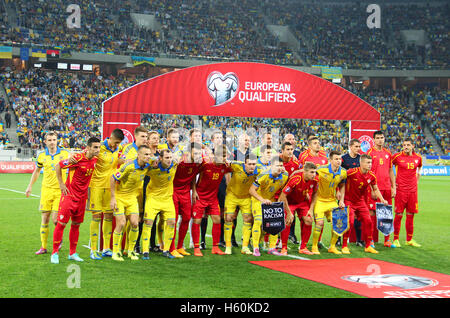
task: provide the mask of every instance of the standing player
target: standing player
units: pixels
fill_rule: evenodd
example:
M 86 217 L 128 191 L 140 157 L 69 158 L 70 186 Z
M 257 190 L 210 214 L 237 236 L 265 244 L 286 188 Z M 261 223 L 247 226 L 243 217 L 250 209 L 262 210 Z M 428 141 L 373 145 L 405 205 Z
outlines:
M 210 148 L 205 149 L 205 159 L 208 161 L 213 161 L 214 156 L 216 149 L 220 152 L 223 147 L 223 135 L 222 131 L 218 130 L 211 134 L 211 141 Z M 221 227 L 220 233 L 222 233 L 222 229 L 224 225 L 223 214 L 224 208 L 224 204 L 226 188 L 226 179 L 222 177 L 217 194 L 218 198 L 219 207 L 220 211 Z M 201 237 L 200 249 L 206 249 L 206 235 L 208 223 L 208 217 L 205 213 L 201 223 L 200 229 Z M 221 246 L 225 246 L 222 234 L 221 235 L 221 239 L 218 245 Z M 227 156 L 227 154 L 224 155 Z
M 284 142 L 289 142 L 293 147 L 294 149 L 293 154 L 297 160 L 301 152 L 299 148 L 297 146 L 297 142 L 294 135 L 289 133 L 290 134 L 286 134 L 284 138 Z
M 320 140 L 317 136 L 311 135 L 313 136 L 309 136 L 307 140 L 308 148 L 299 155 L 299 161 L 302 166 L 308 161 L 315 163 L 317 167 L 325 165 L 329 162 L 325 152 L 321 148 Z M 323 244 L 321 241 L 322 235 L 321 231 L 319 238 L 318 246 L 323 249 Z M 301 226 L 305 226 L 302 223 Z M 323 227 L 322 230 L 323 232 Z
M 61 197 L 58 215 L 58 221 L 53 234 L 53 251 L 51 257 L 51 263 L 59 263 L 58 249 L 63 237 L 65 227 L 70 219 L 72 219 L 71 227 L 69 235 L 70 248 L 69 255 L 69 260 L 83 261 L 76 252 L 79 235 L 79 228 L 84 219 L 85 207 L 88 191 L 87 191 L 97 160 L 98 155 L 100 151 L 101 143 L 99 139 L 95 137 L 91 137 L 88 141 L 85 153 L 75 154 L 74 159 L 78 162 L 75 164 L 70 163 L 68 159 L 62 160 L 55 167 L 56 174 L 61 191 Z M 61 169 L 69 169 L 68 177 L 64 184 Z
M 263 170 L 267 169 L 271 167 L 271 163 L 270 160 L 272 156 L 272 147 L 268 145 L 263 145 L 261 148 L 261 155 L 258 159 L 257 161 L 257 165 L 260 166 Z
M 290 142 L 284 142 L 282 145 L 280 159 L 283 163 L 285 170 L 288 174 L 289 177 L 296 171 L 300 169 L 301 166 L 298 161 L 293 155 L 294 147 Z M 283 230 L 281 234 L 282 251 L 280 252 L 283 254 L 287 254 L 287 241 L 290 236 L 294 244 L 298 244 L 297 238 L 295 236 L 295 232 L 291 232 L 291 227 L 295 227 L 295 214 L 292 219 L 292 223 Z M 277 193 L 276 199 L 278 199 L 278 195 Z M 285 211 L 287 214 L 287 209 Z M 288 214 L 285 215 L 288 216 Z
M 155 131 L 148 132 L 148 137 L 147 144 L 151 151 L 152 157 L 159 157 L 160 155 L 158 147 L 159 147 L 160 137 L 159 133 Z M 151 229 L 150 244 L 150 249 L 155 252 L 162 252 L 159 246 L 162 245 L 162 240 L 160 241 L 160 245 L 156 246 L 156 232 L 158 225 L 154 224 Z M 139 233 L 138 238 L 136 244 L 136 251 L 140 251 L 140 244 L 143 227 L 143 216 L 139 222 Z M 150 181 L 150 178 L 147 174 L 144 178 L 143 189 L 143 205 L 145 208 L 146 194 L 146 190 L 147 186 Z M 161 229 L 163 232 L 163 224 L 161 224 Z
M 351 139 L 349 142 L 349 152 L 342 156 L 342 167 L 347 170 L 352 168 L 356 168 L 360 166 L 360 154 L 361 144 L 358 139 Z M 356 244 L 360 246 L 364 246 L 361 237 L 361 224 L 357 218 L 355 218 L 353 224 L 354 231 L 356 236 Z M 339 246 L 340 239 L 339 237 L 338 244 Z M 370 196 L 370 193 L 367 194 Z M 349 234 L 351 233 L 346 233 Z
M 251 233 L 252 221 L 251 198 L 249 193 L 249 189 L 257 177 L 260 172 L 257 167 L 256 162 L 256 155 L 248 153 L 243 162 L 235 161 L 231 162 L 230 166 L 232 171 L 232 175 L 226 190 L 225 203 L 225 224 L 224 228 L 225 232 L 225 241 L 226 247 L 225 254 L 232 255 L 232 232 L 233 222 L 236 220 L 238 211 L 241 210 L 243 221 L 243 240 L 241 252 L 243 254 L 253 254 L 248 247 Z
M 284 170 L 283 164 L 278 155 L 271 157 L 271 165 L 270 169 L 260 173 L 252 185 L 249 190 L 250 195 L 252 195 L 252 204 L 253 224 L 252 231 L 253 253 L 254 256 L 260 256 L 259 243 L 262 230 L 262 209 L 261 204 L 271 204 L 276 201 L 275 198 L 276 193 L 282 189 L 288 180 L 288 174 Z M 268 254 L 277 255 L 282 255 L 275 248 L 278 236 L 276 235 L 269 235 L 269 245 Z
M 122 149 L 122 159 L 126 162 L 136 160 L 139 147 L 143 145 L 147 145 L 148 141 L 148 131 L 144 126 L 139 126 L 135 128 L 134 133 L 135 141 L 131 143 L 124 145 Z M 142 182 L 136 190 L 138 200 L 139 212 L 139 220 L 143 218 L 144 207 L 143 188 L 143 184 Z M 129 235 L 129 230 L 130 228 L 128 222 L 124 231 Z M 125 247 L 124 251 L 127 252 L 128 250 L 128 240 L 125 241 Z
M 130 230 L 127 239 L 128 257 L 132 260 L 138 260 L 139 258 L 134 250 L 138 235 L 139 210 L 138 195 L 135 189 L 140 189 L 143 183 L 144 177 L 150 165 L 149 161 L 151 157 L 151 151 L 147 145 L 142 145 L 138 147 L 137 158 L 122 165 L 110 178 L 110 190 L 111 194 L 110 205 L 115 217 L 116 225 L 113 234 L 113 248 L 112 259 L 116 261 L 124 261 L 121 252 L 122 233 L 128 219 L 130 225 Z
M 146 200 L 144 220 L 144 226 L 142 235 L 143 245 L 143 260 L 149 260 L 149 243 L 151 228 L 157 215 L 160 214 L 160 219 L 164 225 L 164 237 L 163 256 L 170 258 L 176 258 L 169 251 L 174 236 L 174 232 L 176 213 L 173 198 L 173 184 L 178 164 L 172 160 L 174 155 L 170 149 L 162 149 L 160 152 L 160 161 L 156 167 L 151 167 L 147 173 L 150 177 L 150 181 L 147 187 L 146 192 L 147 196 Z
M 340 152 L 336 151 L 331 151 L 329 156 L 330 164 L 318 167 L 317 172 L 319 179 L 316 201 L 310 204 L 314 207 L 314 212 L 315 226 L 313 234 L 313 243 L 311 252 L 314 254 L 320 254 L 318 247 L 319 238 L 323 229 L 324 223 L 324 218 L 325 216 L 330 223 L 331 219 L 332 210 L 337 207 L 344 208 L 345 182 L 347 175 L 346 170 L 341 167 L 342 160 Z M 332 235 L 330 245 L 328 252 L 336 254 L 341 254 L 341 252 L 335 247 L 338 237 L 332 230 Z M 339 189 L 340 194 L 339 198 L 337 198 L 337 189 Z M 339 203 L 336 203 L 338 199 Z
M 318 137 L 316 136 L 309 136 L 307 140 L 308 148 L 300 154 L 298 158 L 301 165 L 302 164 L 303 165 L 308 161 L 315 163 L 318 166 L 325 165 L 329 162 L 328 161 L 326 154 L 321 148 L 320 141 Z
M 362 226 L 363 234 L 365 238 L 365 252 L 373 253 L 377 254 L 378 252 L 371 246 L 372 236 L 372 222 L 366 200 L 368 190 L 369 186 L 372 192 L 373 191 L 380 202 L 387 205 L 389 203 L 384 199 L 377 186 L 377 179 L 375 175 L 371 170 L 372 166 L 372 159 L 370 155 L 364 154 L 360 156 L 360 167 L 356 168 L 352 168 L 347 171 L 347 178 L 344 202 L 348 207 L 350 228 L 344 233 L 342 247 L 342 253 L 346 254 L 350 254 L 347 244 L 348 239 L 355 216 L 356 215 L 361 222 Z
M 110 206 L 111 197 L 110 196 L 110 178 L 116 168 L 124 161 L 119 158 L 120 148 L 120 144 L 124 138 L 123 130 L 119 129 L 114 129 L 109 138 L 107 138 L 102 142 L 96 165 L 88 191 L 88 197 L 86 211 L 92 212 L 92 219 L 90 225 L 90 245 L 91 249 L 90 258 L 96 260 L 102 259 L 102 256 L 109 257 L 113 256 L 110 247 L 110 241 L 112 233 L 112 224 L 113 212 Z M 99 225 L 102 219 L 102 212 L 103 216 L 102 232 L 103 236 L 103 252 L 101 255 L 97 250 L 99 232 Z
M 44 142 L 46 146 L 45 150 L 38 154 L 36 164 L 36 168 L 33 172 L 28 186 L 25 193 L 27 198 L 31 193 L 33 184 L 36 182 L 39 177 L 41 170 L 44 169 L 41 190 L 40 208 L 41 216 L 40 236 L 41 242 L 41 248 L 34 254 L 38 255 L 47 253 L 47 245 L 49 230 L 48 226 L 51 213 L 52 215 L 52 220 L 56 227 L 57 221 L 56 217 L 61 196 L 61 193 L 55 171 L 56 165 L 62 160 L 66 159 L 70 156 L 68 151 L 57 146 L 57 136 L 55 132 L 48 132 L 44 137 Z M 65 173 L 63 176 L 63 181 L 65 181 L 67 176 Z
M 297 142 L 294 135 L 289 133 L 290 134 L 286 134 L 284 138 L 284 142 L 289 142 L 293 147 L 293 155 L 295 158 L 297 160 L 301 152 L 299 148 L 297 146 Z M 295 229 L 296 221 L 295 216 L 293 222 L 290 227 L 289 239 L 290 239 L 292 243 L 297 244 L 299 243 L 295 234 Z M 289 175 L 291 175 L 290 172 Z
M 158 146 L 158 149 L 162 150 L 163 149 L 168 149 L 172 152 L 174 157 L 173 158 L 178 161 L 181 156 L 183 151 L 182 146 L 179 141 L 180 137 L 180 136 L 176 128 L 170 128 L 167 132 L 167 142 Z
M 373 135 L 374 142 L 374 146 L 369 149 L 367 153 L 372 157 L 372 170 L 376 176 L 379 189 L 383 197 L 387 200 L 390 205 L 392 205 L 392 199 L 396 194 L 395 174 L 393 170 L 392 161 L 392 155 L 390 151 L 384 147 L 385 139 L 384 135 L 382 131 L 375 131 Z M 378 242 L 378 234 L 376 214 L 375 212 L 376 204 L 369 193 L 368 198 L 369 208 L 371 211 L 371 215 L 373 226 L 373 238 L 375 242 Z M 394 248 L 397 246 L 391 243 L 389 234 L 384 239 L 384 246 Z
M 396 181 L 395 211 L 394 224 L 394 244 L 396 247 L 400 247 L 399 238 L 400 228 L 404 210 L 406 209 L 406 220 L 405 224 L 406 230 L 406 244 L 415 247 L 422 247 L 413 239 L 414 219 L 414 215 L 418 213 L 418 189 L 417 187 L 420 176 L 420 169 L 422 166 L 422 157 L 416 153 L 415 154 L 413 140 L 410 138 L 406 138 L 403 142 L 402 146 L 403 148 L 402 152 L 394 154 L 392 162 L 396 167 L 397 172 Z
M 316 175 L 317 166 L 311 162 L 306 162 L 302 171 L 291 176 L 288 181 L 279 197 L 279 201 L 284 202 L 286 209 L 286 219 L 290 219 L 295 218 L 295 214 L 297 213 L 299 219 L 303 220 L 301 231 L 301 244 L 299 248 L 299 253 L 309 255 L 313 254 L 307 248 L 307 244 L 310 238 L 311 234 L 313 218 L 313 211 L 311 205 L 311 203 L 316 196 L 318 185 L 318 178 Z M 283 248 L 281 252 L 283 255 L 287 254 L 287 239 L 286 234 L 282 232 L 282 240 Z
M 200 226 L 203 216 L 205 212 L 210 215 L 213 222 L 212 231 L 212 238 L 213 242 L 212 253 L 220 255 L 225 253 L 219 249 L 218 244 L 220 239 L 221 225 L 220 211 L 218 195 L 219 187 L 222 180 L 226 173 L 231 172 L 231 168 L 226 163 L 227 153 L 227 149 L 225 145 L 221 147 L 215 148 L 213 161 L 204 163 L 201 168 L 199 177 L 197 183 L 193 189 L 193 200 L 192 215 L 193 219 L 192 230 L 192 237 L 194 245 L 194 256 L 203 256 L 199 246 Z
M 192 255 L 184 249 L 183 245 L 186 234 L 188 230 L 191 217 L 192 207 L 191 196 L 190 192 L 196 177 L 200 170 L 202 163 L 202 149 L 201 144 L 192 142 L 190 145 L 189 153 L 185 153 L 182 158 L 182 159 L 178 165 L 173 184 L 173 198 L 177 220 L 179 216 L 181 216 L 181 220 L 179 228 L 178 241 L 176 249 L 174 247 L 175 242 L 173 241 L 170 251 L 175 257 Z M 174 232 L 174 239 L 175 241 L 176 232 Z

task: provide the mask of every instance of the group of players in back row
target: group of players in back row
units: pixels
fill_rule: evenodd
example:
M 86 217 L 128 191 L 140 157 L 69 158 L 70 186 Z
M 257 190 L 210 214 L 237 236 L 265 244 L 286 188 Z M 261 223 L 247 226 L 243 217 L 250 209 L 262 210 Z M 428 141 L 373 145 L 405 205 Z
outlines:
M 170 259 L 192 255 L 184 249 L 184 242 L 189 226 L 195 256 L 203 256 L 200 247 L 200 227 L 202 220 L 209 215 L 212 221 L 212 254 L 232 254 L 231 236 L 238 211 L 242 212 L 242 254 L 260 256 L 260 243 L 265 239 L 269 244 L 267 252 L 273 255 L 287 255 L 287 242 L 296 213 L 300 222 L 301 241 L 298 252 L 302 254 L 319 254 L 325 217 L 330 223 L 332 209 L 348 206 L 350 228 L 343 234 L 341 251 L 336 247 L 339 237 L 333 230 L 328 252 L 336 254 L 351 254 L 348 243 L 353 227 L 361 224 L 362 233 L 356 232 L 365 245 L 364 250 L 370 253 L 378 253 L 373 243 L 378 241 L 378 231 L 376 226 L 375 201 L 390 205 L 395 197 L 394 243 L 385 235 L 384 247 L 400 247 L 399 236 L 402 217 L 406 208 L 406 245 L 421 247 L 413 238 L 413 219 L 418 210 L 417 185 L 422 158 L 414 152 L 414 144 L 410 138 L 402 142 L 403 151 L 394 155 L 384 147 L 384 135 L 382 131 L 373 132 L 374 146 L 366 153 L 360 155 L 360 142 L 356 139 L 350 140 L 348 153 L 344 155 L 337 151 L 330 151 L 328 155 L 322 151 L 319 138 L 311 135 L 307 140 L 308 148 L 301 153 L 296 147 L 295 137 L 291 134 L 285 136 L 279 153 L 272 148 L 272 137 L 270 133 L 264 135 L 261 147 L 249 150 L 249 135 L 240 135 L 237 149 L 230 153 L 224 144 L 222 131 L 212 133 L 210 147 L 203 146 L 201 130 L 192 129 L 189 134 L 189 142 L 185 150 L 179 143 L 179 135 L 176 129 L 168 129 L 166 143 L 160 144 L 160 134 L 140 126 L 134 130 L 135 141 L 125 145 L 121 144 L 124 139 L 123 131 L 117 128 L 103 142 L 95 137 L 89 138 L 85 151 L 73 154 L 57 146 L 57 135 L 51 131 L 45 135 L 46 149 L 38 155 L 35 169 L 26 192 L 28 197 L 42 169 L 44 169 L 40 204 L 42 216 L 40 231 L 41 247 L 35 254 L 47 254 L 48 226 L 51 214 L 55 225 L 51 263 L 58 263 L 64 228 L 72 219 L 69 235 L 69 260 L 83 261 L 76 252 L 80 225 L 84 219 L 85 210 L 92 213 L 90 228 L 90 257 L 96 261 L 108 256 L 117 261 L 123 261 L 125 252 L 132 261 L 140 258 L 134 247 L 139 242 L 143 260 L 148 260 L 151 231 L 155 218 L 159 215 L 158 231 L 162 254 Z M 281 251 L 277 247 L 278 235 L 263 235 L 261 203 L 270 204 L 277 201 L 284 202 L 286 228 L 280 233 Z M 98 252 L 100 222 L 102 222 L 103 250 Z M 225 251 L 220 250 L 219 243 L 222 230 L 225 241 Z M 179 220 L 178 239 L 175 245 L 176 227 Z M 311 251 L 306 247 L 312 233 Z M 124 232 L 127 236 L 122 250 Z M 248 247 L 251 239 L 252 250 Z M 396 176 L 392 166 L 396 166 Z

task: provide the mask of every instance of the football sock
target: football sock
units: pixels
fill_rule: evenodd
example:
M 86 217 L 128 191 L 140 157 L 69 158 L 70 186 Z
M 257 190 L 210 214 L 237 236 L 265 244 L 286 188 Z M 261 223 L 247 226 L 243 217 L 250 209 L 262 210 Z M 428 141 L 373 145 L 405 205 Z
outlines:
M 200 232 L 200 224 L 197 224 L 193 222 L 191 227 L 191 231 L 192 239 L 194 244 L 194 248 L 199 248 Z
M 129 235 L 128 240 L 128 245 L 129 251 L 134 251 L 134 248 L 136 244 L 138 235 L 139 233 L 139 227 L 130 227 Z
M 173 239 L 175 230 L 175 225 L 169 225 L 168 222 L 164 222 L 164 251 L 168 251 L 170 248 L 172 244 Z
M 406 241 L 410 241 L 413 237 L 414 227 L 414 214 L 406 214 L 406 218 L 405 223 L 407 237 L 406 235 Z
M 110 219 L 103 218 L 102 235 L 103 233 L 103 250 L 110 249 L 110 245 L 112 232 L 112 220 Z
M 231 247 L 231 240 L 232 232 L 233 222 L 225 222 L 224 225 L 224 236 L 225 242 L 227 247 Z
M 49 232 L 49 226 L 47 222 L 47 224 L 43 224 L 43 222 L 40 227 L 40 231 L 41 247 L 45 249 L 47 248 L 47 244 Z
M 97 251 L 98 249 L 98 242 L 99 230 L 99 226 L 101 219 L 92 219 L 90 225 L 90 245 L 91 251 Z
M 122 233 L 123 232 L 118 232 L 114 231 L 113 234 L 113 253 L 118 253 L 121 251 Z
M 399 238 L 399 236 L 401 225 L 403 214 L 401 213 L 396 213 L 394 219 L 394 240 L 398 240 Z
M 242 247 L 248 247 L 251 234 L 252 226 L 252 224 L 247 222 L 244 222 L 243 225 L 243 238 Z
M 149 252 L 150 240 L 152 230 L 152 226 L 147 224 L 144 221 L 143 225 L 142 238 L 142 253 Z
M 76 253 L 77 246 L 79 237 L 79 230 L 80 226 L 79 224 L 75 225 L 76 224 L 71 224 L 71 226 L 69 234 L 69 241 L 70 245 L 69 250 L 70 255 Z
M 65 226 L 58 222 L 54 230 L 53 235 L 53 249 L 52 254 L 58 252 L 59 247 L 62 240 L 65 227 Z

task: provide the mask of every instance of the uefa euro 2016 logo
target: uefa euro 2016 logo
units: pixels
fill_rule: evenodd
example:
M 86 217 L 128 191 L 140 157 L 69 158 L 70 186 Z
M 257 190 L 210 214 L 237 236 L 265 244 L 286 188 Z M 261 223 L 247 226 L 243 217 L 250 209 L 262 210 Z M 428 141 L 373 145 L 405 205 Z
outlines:
M 367 135 L 364 135 L 358 138 L 361 144 L 361 151 L 365 153 L 373 146 L 374 146 L 374 142 L 372 138 L 371 137 Z
M 215 102 L 214 106 L 219 106 L 234 98 L 238 89 L 239 85 L 239 81 L 237 76 L 234 72 L 229 72 L 224 75 L 217 71 L 215 71 L 208 75 L 207 82 L 207 87 L 208 91 L 212 98 L 214 98 Z

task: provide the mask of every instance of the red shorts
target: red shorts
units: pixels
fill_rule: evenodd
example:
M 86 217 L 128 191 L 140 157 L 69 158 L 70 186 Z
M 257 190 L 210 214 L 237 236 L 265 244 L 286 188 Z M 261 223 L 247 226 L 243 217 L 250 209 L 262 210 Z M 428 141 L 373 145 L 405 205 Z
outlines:
M 173 199 L 175 207 L 176 214 L 177 216 L 181 215 L 181 217 L 185 220 L 187 220 L 191 218 L 192 210 L 191 197 L 189 191 L 185 194 L 181 194 L 174 191 L 173 195 Z
M 205 212 L 209 215 L 219 215 L 220 217 L 220 211 L 218 199 L 217 199 L 210 201 L 200 199 L 196 201 L 192 207 L 192 217 L 195 219 L 201 219 L 203 216 Z
M 352 222 L 354 218 L 356 216 L 357 219 L 360 220 L 365 216 L 369 216 L 369 208 L 365 200 L 357 203 L 345 202 L 346 206 L 348 206 L 349 210 L 349 218 Z
M 418 213 L 418 196 L 417 191 L 415 192 L 401 192 L 397 191 L 395 199 L 395 213 L 403 213 L 406 208 L 406 213 Z
M 377 200 L 372 199 L 371 194 L 371 192 L 370 187 L 367 194 L 367 199 L 366 201 L 369 208 L 369 210 L 376 210 L 376 202 L 380 202 L 377 198 Z M 380 190 L 380 192 L 385 200 L 388 201 L 389 205 L 392 205 L 392 196 L 390 188 L 389 190 Z
M 306 216 L 310 208 L 309 204 L 305 202 L 298 204 L 289 204 L 289 208 L 292 213 L 293 213 L 294 217 L 297 212 L 298 219 L 299 218 Z
M 72 222 L 78 223 L 82 223 L 84 219 L 86 200 L 86 198 L 78 200 L 70 196 L 61 196 L 58 213 L 57 220 L 63 223 L 68 223 L 69 220 L 72 219 Z

